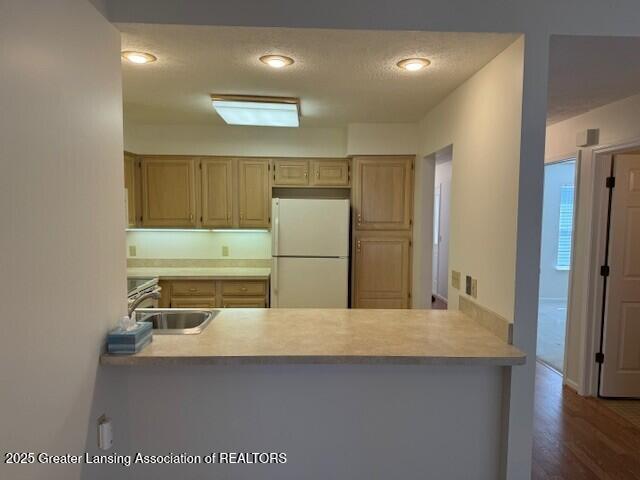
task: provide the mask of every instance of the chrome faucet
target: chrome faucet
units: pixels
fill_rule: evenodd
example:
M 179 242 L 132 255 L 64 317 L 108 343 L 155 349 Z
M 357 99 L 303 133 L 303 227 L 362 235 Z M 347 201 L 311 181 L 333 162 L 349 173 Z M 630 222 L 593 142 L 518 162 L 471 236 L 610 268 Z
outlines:
M 133 313 L 140 303 L 145 300 L 150 298 L 159 299 L 161 294 L 160 293 L 161 287 L 158 287 L 152 291 L 144 293 L 135 298 L 129 303 L 128 308 L 128 316 L 131 317 Z

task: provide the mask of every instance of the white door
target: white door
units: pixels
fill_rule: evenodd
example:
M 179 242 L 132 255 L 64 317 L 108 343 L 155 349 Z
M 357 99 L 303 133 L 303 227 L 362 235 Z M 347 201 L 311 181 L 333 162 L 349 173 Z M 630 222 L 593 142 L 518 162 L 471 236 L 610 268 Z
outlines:
M 272 265 L 271 286 L 271 308 L 347 308 L 348 284 L 348 258 L 312 258 L 274 257 Z
M 349 246 L 349 199 L 280 199 L 274 198 L 272 202 L 272 209 L 274 221 L 272 237 L 273 241 L 272 255 L 277 256 L 338 257 L 347 257 Z
M 614 157 L 615 187 L 612 194 L 610 237 L 608 262 L 610 267 L 608 281 L 605 320 L 604 347 L 604 360 L 602 367 L 601 395 L 615 397 L 640 397 L 640 155 L 619 155 Z

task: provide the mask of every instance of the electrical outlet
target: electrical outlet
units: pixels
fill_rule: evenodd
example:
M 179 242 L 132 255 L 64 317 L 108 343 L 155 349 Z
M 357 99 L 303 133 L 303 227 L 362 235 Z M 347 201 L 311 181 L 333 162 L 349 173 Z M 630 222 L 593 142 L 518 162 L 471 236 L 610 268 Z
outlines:
M 472 287 L 472 277 L 468 275 L 466 275 L 466 279 L 465 292 L 467 295 L 471 295 Z
M 452 271 L 451 282 L 452 287 L 458 289 L 460 289 L 460 272 L 454 271 Z
M 227 246 L 222 246 L 222 256 L 226 257 L 229 256 L 229 247 Z
M 131 257 L 135 257 L 137 254 L 137 250 L 135 245 L 130 245 L 129 248 L 129 256 Z
M 477 298 L 477 279 L 472 279 L 471 286 L 471 295 L 473 298 Z

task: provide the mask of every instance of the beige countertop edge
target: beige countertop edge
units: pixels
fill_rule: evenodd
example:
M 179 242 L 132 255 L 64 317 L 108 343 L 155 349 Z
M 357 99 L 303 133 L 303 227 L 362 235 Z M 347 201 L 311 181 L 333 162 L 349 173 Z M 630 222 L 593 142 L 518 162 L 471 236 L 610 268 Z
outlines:
M 457 366 L 492 366 L 501 367 L 522 365 L 526 363 L 526 355 L 507 357 L 458 357 L 436 356 L 359 356 L 341 355 L 319 356 L 315 355 L 307 356 L 272 355 L 268 356 L 150 356 L 118 355 L 102 354 L 100 361 L 101 365 L 120 366 L 189 365 L 223 365 L 227 366 L 240 365 L 429 365 L 442 366 L 446 365 Z

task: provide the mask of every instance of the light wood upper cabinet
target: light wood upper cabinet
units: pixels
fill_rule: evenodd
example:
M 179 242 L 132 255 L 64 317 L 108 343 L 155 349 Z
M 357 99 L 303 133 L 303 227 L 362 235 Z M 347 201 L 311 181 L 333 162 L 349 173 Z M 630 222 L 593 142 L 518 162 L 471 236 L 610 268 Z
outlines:
M 142 179 L 142 227 L 196 227 L 196 160 L 192 157 L 143 157 L 141 161 Z
M 233 226 L 233 163 L 232 159 L 226 158 L 203 158 L 201 161 L 201 226 L 208 228 L 224 228 Z
M 271 196 L 269 172 L 270 161 L 267 159 L 252 159 L 242 158 L 238 160 L 238 171 L 239 183 L 238 187 L 239 203 L 239 228 L 268 228 L 270 224 Z
M 325 160 L 318 159 L 316 160 L 312 160 L 312 172 L 311 185 L 316 186 L 349 186 L 349 164 L 347 159 L 329 159 Z
M 413 157 L 403 156 L 355 157 L 353 161 L 353 190 L 354 224 L 356 230 L 407 230 L 411 228 L 413 177 Z
M 304 159 L 276 159 L 274 162 L 274 185 L 279 186 L 307 186 L 309 183 L 309 161 Z
M 139 189 L 137 185 L 140 176 L 136 174 L 136 169 L 138 160 L 136 156 L 128 152 L 124 152 L 124 183 L 126 192 L 127 206 L 127 226 L 131 228 L 136 227 L 137 223 L 139 204 Z
M 410 241 L 409 236 L 393 235 L 369 234 L 356 236 L 354 240 L 355 245 L 354 266 L 354 287 L 353 308 L 409 308 L 411 267 L 410 262 Z

